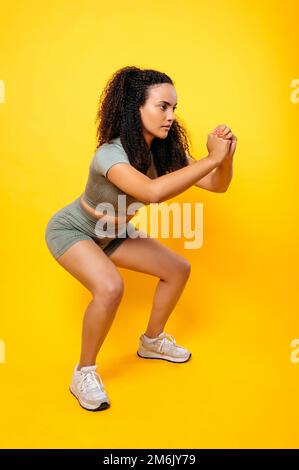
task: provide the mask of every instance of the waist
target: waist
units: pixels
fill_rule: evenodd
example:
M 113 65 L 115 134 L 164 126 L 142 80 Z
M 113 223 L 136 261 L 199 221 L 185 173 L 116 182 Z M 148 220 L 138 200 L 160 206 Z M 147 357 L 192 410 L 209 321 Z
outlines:
M 110 223 L 115 223 L 117 226 L 120 222 L 121 223 L 127 222 L 135 216 L 133 215 L 129 215 L 122 217 L 117 217 L 111 216 L 105 213 L 98 211 L 87 204 L 84 200 L 82 194 L 80 198 L 79 197 L 79 202 L 82 209 L 90 216 L 97 220 L 102 219 L 100 218 L 105 217 L 105 221 L 109 222 Z

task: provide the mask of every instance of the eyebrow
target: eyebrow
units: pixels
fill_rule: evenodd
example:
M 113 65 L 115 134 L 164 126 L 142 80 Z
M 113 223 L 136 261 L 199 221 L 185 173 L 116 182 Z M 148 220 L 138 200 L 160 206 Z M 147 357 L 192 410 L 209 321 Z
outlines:
M 171 103 L 168 102 L 164 100 L 163 101 L 159 101 L 159 103 L 165 103 L 171 106 Z M 173 106 L 175 106 L 179 103 L 177 103 Z

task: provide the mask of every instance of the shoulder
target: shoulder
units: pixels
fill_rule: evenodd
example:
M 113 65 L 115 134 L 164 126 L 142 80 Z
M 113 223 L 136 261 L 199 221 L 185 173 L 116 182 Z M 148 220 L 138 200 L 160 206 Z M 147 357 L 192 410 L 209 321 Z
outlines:
M 130 164 L 129 158 L 124 150 L 119 137 L 116 138 L 107 143 L 102 144 L 96 151 L 94 157 L 94 164 L 96 171 L 105 177 L 110 167 L 117 163 L 125 163 Z

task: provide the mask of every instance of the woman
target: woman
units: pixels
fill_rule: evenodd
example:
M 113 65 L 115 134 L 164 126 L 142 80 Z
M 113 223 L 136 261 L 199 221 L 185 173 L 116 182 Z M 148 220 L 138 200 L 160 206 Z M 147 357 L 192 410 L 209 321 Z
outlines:
M 154 70 L 124 67 L 114 74 L 101 95 L 97 117 L 99 122 L 97 130 L 98 141 L 94 156 L 90 164 L 87 184 L 82 195 L 53 215 L 46 227 L 46 242 L 50 251 L 59 264 L 83 284 L 92 293 L 92 299 L 86 310 L 83 323 L 81 357 L 74 369 L 70 389 L 83 408 L 93 411 L 105 409 L 111 405 L 101 378 L 97 371 L 96 358 L 111 325 L 123 294 L 123 281 L 116 266 L 149 274 L 159 278 L 152 309 L 146 330 L 139 338 L 138 357 L 161 359 L 178 363 L 190 360 L 191 352 L 177 344 L 173 336 L 164 332 L 165 324 L 182 293 L 190 273 L 190 263 L 152 237 L 129 237 L 131 225 L 126 210 L 132 202 L 140 202 L 145 205 L 164 201 L 181 193 L 193 185 L 215 192 L 226 191 L 232 176 L 232 158 L 236 145 L 236 138 L 227 126 L 221 125 L 208 135 L 208 155 L 199 161 L 190 156 L 186 133 L 175 117 L 174 111 L 177 105 L 177 97 L 173 83 L 169 76 Z M 104 226 L 110 223 L 117 229 L 113 235 L 105 233 Z M 125 198 L 125 211 L 120 209 L 119 196 Z

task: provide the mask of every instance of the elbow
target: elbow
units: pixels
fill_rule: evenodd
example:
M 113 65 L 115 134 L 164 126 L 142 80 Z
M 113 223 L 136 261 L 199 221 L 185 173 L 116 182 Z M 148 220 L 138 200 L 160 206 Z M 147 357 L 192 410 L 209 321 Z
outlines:
M 218 187 L 214 189 L 214 192 L 219 193 L 225 193 L 227 191 L 228 187 L 228 186 L 226 187 Z
M 160 201 L 160 196 L 157 186 L 153 184 L 150 188 L 149 195 L 148 200 L 149 198 L 149 203 L 159 203 Z
M 214 189 L 214 192 L 220 193 L 224 193 L 227 192 L 228 189 L 230 185 L 230 181 L 226 186 L 219 186 Z
M 154 192 L 154 193 L 151 194 L 150 201 L 148 202 L 153 203 L 158 203 L 160 202 L 160 198 L 158 194 Z

